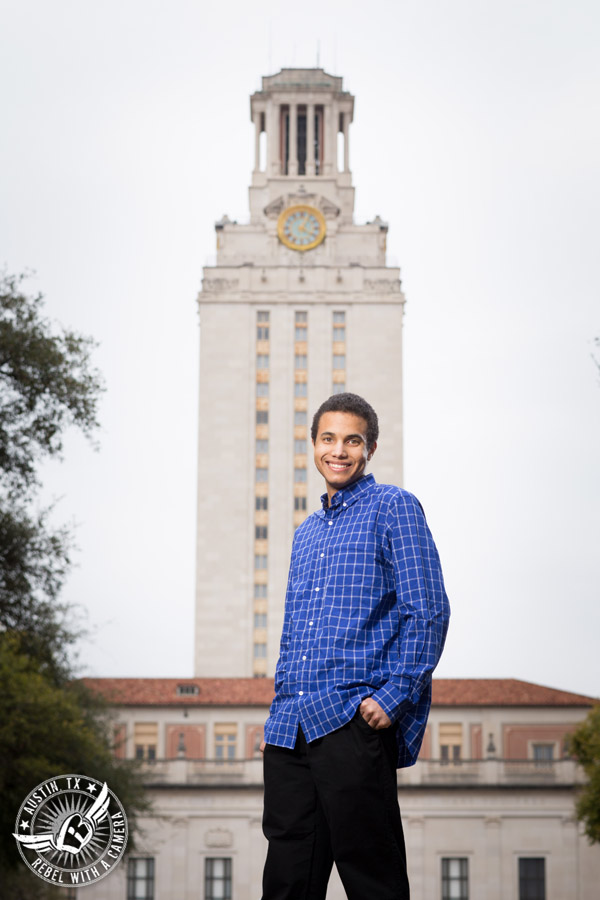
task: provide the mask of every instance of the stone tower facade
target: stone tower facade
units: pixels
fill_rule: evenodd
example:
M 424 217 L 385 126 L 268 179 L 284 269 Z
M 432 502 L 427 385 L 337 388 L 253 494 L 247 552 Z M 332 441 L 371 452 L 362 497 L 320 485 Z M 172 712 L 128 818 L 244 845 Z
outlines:
M 342 80 L 319 69 L 286 69 L 262 79 L 262 89 L 251 96 L 251 115 L 255 130 L 255 161 L 250 190 L 250 220 L 242 225 L 225 217 L 217 223 L 217 265 L 205 267 L 200 300 L 200 383 L 195 673 L 204 677 L 272 675 L 276 664 L 291 543 L 294 530 L 317 505 L 324 486 L 312 463 L 310 427 L 313 411 L 332 393 L 347 390 L 361 394 L 376 408 L 380 419 L 380 444 L 371 469 L 380 482 L 402 483 L 402 318 L 404 301 L 397 268 L 386 267 L 386 224 L 378 217 L 364 225 L 353 223 L 354 191 L 349 164 L 349 143 L 355 98 L 343 89 Z

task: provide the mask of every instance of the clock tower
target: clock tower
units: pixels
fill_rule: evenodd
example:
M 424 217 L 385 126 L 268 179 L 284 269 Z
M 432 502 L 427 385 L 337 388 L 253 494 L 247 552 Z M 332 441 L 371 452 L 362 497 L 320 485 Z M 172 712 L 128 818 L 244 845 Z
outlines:
M 207 677 L 272 676 L 277 660 L 290 552 L 294 530 L 318 504 L 324 485 L 312 462 L 310 426 L 313 413 L 328 395 L 346 390 L 363 395 L 376 409 L 380 422 L 380 444 L 371 469 L 378 481 L 402 484 L 402 317 L 404 301 L 397 268 L 386 267 L 386 225 L 378 216 L 364 225 L 353 222 L 354 192 L 349 164 L 350 126 L 353 120 L 354 97 L 343 90 L 342 79 L 318 69 L 286 69 L 262 79 L 262 89 L 251 96 L 250 106 L 255 132 L 255 158 L 250 189 L 250 219 L 242 224 L 224 217 L 216 223 L 217 265 L 204 268 L 200 305 L 200 382 L 195 675 Z

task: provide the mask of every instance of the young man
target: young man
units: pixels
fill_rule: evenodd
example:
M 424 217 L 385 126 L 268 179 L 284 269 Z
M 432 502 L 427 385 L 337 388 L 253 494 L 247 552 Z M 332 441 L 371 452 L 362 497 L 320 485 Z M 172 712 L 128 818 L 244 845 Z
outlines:
M 438 555 L 419 503 L 413 495 L 395 486 L 377 484 L 364 470 L 377 448 L 378 422 L 373 408 L 359 396 L 345 393 L 331 396 L 317 411 L 311 427 L 315 465 L 326 481 L 321 509 L 309 516 L 295 533 L 285 604 L 284 622 L 275 681 L 275 696 L 265 728 L 264 763 L 265 792 L 263 829 L 269 845 L 263 880 L 263 900 L 324 900 L 332 866 L 335 862 L 349 900 L 408 900 L 409 892 L 403 834 L 397 796 L 396 767 L 414 764 L 420 747 L 431 702 L 431 676 L 441 654 L 450 615 Z

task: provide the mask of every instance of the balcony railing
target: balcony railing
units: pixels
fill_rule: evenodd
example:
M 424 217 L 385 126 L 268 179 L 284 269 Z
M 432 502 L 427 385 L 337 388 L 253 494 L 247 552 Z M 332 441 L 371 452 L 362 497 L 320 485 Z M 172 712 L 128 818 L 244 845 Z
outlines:
M 547 787 L 558 786 L 567 787 L 585 783 L 585 775 L 573 760 L 567 759 L 547 761 L 487 759 L 454 761 L 430 760 L 419 760 L 415 766 L 397 771 L 399 786 L 426 788 L 447 787 Z M 262 758 L 221 760 L 209 759 L 161 759 L 144 762 L 143 769 L 146 785 L 182 785 L 211 787 L 262 787 Z

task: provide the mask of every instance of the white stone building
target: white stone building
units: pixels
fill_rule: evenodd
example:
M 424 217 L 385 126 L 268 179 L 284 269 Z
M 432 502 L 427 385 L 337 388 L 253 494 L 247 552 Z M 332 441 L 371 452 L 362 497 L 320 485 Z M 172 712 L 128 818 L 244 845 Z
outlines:
M 404 821 L 412 900 L 597 900 L 600 881 L 600 847 L 590 847 L 573 817 L 574 790 L 583 776 L 565 750 L 565 739 L 596 701 L 587 697 L 513 680 L 434 680 L 433 705 L 423 749 L 416 766 L 399 771 L 399 798 Z M 92 679 L 88 683 L 113 701 L 115 712 L 118 755 L 142 758 L 155 814 L 142 823 L 145 836 L 121 868 L 98 884 L 85 887 L 85 899 L 114 900 L 258 900 L 266 845 L 262 832 L 262 764 L 258 748 L 273 689 L 271 679 Z M 343 900 L 345 895 L 334 870 L 327 900 Z

